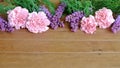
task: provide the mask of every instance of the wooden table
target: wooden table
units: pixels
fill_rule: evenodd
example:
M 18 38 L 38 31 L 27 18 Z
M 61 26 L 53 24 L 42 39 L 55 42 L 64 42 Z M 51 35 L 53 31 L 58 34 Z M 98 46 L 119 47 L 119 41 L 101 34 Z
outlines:
M 16 30 L 16 31 L 12 33 L 0 32 L 0 68 L 120 68 L 120 32 L 116 34 L 113 34 L 110 30 L 110 29 L 103 30 L 98 28 L 97 29 L 96 33 L 93 35 L 89 35 L 84 33 L 79 30 L 75 33 L 71 32 L 68 26 L 67 27 L 67 23 L 64 24 L 66 24 L 65 28 L 59 28 L 56 30 L 50 30 L 44 33 L 40 34 L 33 34 L 28 32 L 27 29 Z M 53 1 L 56 3 L 58 3 L 58 1 Z

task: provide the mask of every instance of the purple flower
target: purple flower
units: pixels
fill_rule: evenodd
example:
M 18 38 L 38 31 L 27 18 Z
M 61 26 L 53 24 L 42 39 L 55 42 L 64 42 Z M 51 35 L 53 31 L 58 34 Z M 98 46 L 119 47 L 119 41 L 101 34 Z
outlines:
M 113 33 L 118 33 L 116 32 L 120 31 L 120 15 L 118 15 L 118 16 L 114 23 L 113 24 L 113 25 L 111 29 Z
M 1 17 L 0 18 L 0 30 L 2 31 L 13 32 L 14 30 L 14 28 L 10 26 L 10 24 Z
M 51 23 L 50 22 L 50 27 L 53 29 L 57 29 L 59 27 L 64 27 L 64 25 L 63 21 L 60 20 L 60 18 L 61 18 L 66 6 L 66 4 L 62 2 L 58 7 L 57 10 L 56 10 L 54 15 L 53 16 L 50 12 L 44 5 L 40 7 L 40 10 L 44 12 L 45 12 L 46 16 L 47 16 Z
M 83 11 L 79 11 L 75 12 L 65 17 L 67 18 L 65 20 L 71 23 L 70 24 L 71 31 L 76 32 L 79 27 L 79 22 L 84 16 L 84 15 Z
M 62 2 L 58 7 L 56 11 L 55 10 L 55 15 L 51 18 L 51 22 L 50 27 L 53 29 L 57 29 L 59 27 L 64 27 L 64 23 L 60 21 L 60 19 L 65 9 L 66 5 L 66 4 Z
M 49 20 L 52 18 L 52 14 L 50 12 L 45 6 L 45 5 L 41 6 L 40 5 L 40 9 L 45 13 Z

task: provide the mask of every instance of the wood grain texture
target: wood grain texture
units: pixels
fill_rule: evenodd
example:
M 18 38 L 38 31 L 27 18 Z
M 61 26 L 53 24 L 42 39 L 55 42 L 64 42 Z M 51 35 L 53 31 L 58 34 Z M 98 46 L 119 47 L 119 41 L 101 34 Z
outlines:
M 31 54 L 26 53 L 28 54 L 1 54 L 0 59 L 1 57 L 0 67 L 3 68 L 119 68 L 120 66 L 120 62 L 118 61 L 120 61 L 119 57 L 120 59 L 120 54 L 101 54 L 101 55 L 94 53 L 95 54 L 91 53 L 92 54 L 86 53 L 68 53 L 70 54 L 66 53 L 68 54 L 60 53 L 43 53 L 35 54 L 29 53 Z
M 86 33 L 82 32 L 79 30 L 75 33 L 71 32 L 67 23 L 66 21 L 65 24 L 65 28 L 58 28 L 57 30 L 53 30 L 51 29 L 44 33 L 40 34 L 33 34 L 27 31 L 27 29 L 16 30 L 15 32 L 11 33 L 4 32 L 0 32 L 0 68 L 120 68 L 120 32 L 116 34 L 114 34 L 108 29 L 105 30 L 97 28 L 97 30 L 95 34 L 91 35 L 85 34 Z M 50 0 L 53 1 L 56 5 L 60 2 L 57 0 Z
M 108 30 L 102 30 L 98 29 L 96 33 L 93 35 L 88 35 L 83 32 L 82 33 L 79 29 L 79 31 L 75 33 L 69 31 L 69 28 L 65 27 L 67 28 L 60 28 L 56 30 L 50 30 L 45 33 L 39 34 L 34 34 L 30 33 L 26 30 L 24 29 L 16 31 L 12 33 L 8 33 L 2 32 L 0 34 L 0 50 L 3 51 L 12 51 L 17 52 L 17 51 L 34 52 L 86 52 L 97 51 L 102 50 L 100 51 L 105 51 L 109 52 L 107 51 L 119 52 L 120 50 L 120 34 L 118 33 L 119 34 L 114 34 Z

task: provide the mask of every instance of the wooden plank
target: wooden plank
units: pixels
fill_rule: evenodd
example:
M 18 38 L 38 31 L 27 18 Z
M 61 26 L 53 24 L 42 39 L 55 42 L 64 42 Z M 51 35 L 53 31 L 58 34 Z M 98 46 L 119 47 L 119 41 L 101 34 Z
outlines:
M 63 28 L 56 30 L 50 30 L 44 33 L 40 34 L 34 34 L 30 33 L 26 30 L 23 29 L 16 31 L 12 33 L 10 33 L 0 32 L 0 40 L 32 40 L 30 39 L 34 40 L 35 39 L 45 41 L 52 41 L 50 40 L 57 41 L 120 41 L 120 33 L 114 34 L 111 32 L 107 30 L 98 29 L 96 33 L 92 35 L 85 34 L 85 33 L 80 31 L 80 29 L 78 32 L 74 33 L 69 31 L 69 28 L 65 29 L 64 28 L 62 29 Z
M 12 54 L 6 53 L 8 54 L 1 53 L 0 56 L 0 67 L 3 68 L 120 68 L 120 54 L 108 53 L 103 53 L 99 54 L 95 53 L 41 53 L 37 54 L 33 53 L 27 54 L 28 53 L 24 54 L 17 54 L 19 53 L 15 54 L 16 53 Z
M 67 41 L 47 41 L 31 40 L 1 40 L 0 43 L 1 44 L 3 45 L 0 45 L 0 51 L 3 52 L 9 52 L 7 51 L 14 52 L 94 52 L 98 51 L 103 52 L 120 52 L 120 42 L 118 41 L 101 41 L 103 42 L 97 41 L 87 41 L 89 42 L 85 41 L 69 41 L 71 42 Z
M 19 51 L 32 52 L 32 51 L 37 52 L 80 52 L 103 51 L 108 51 L 112 52 L 110 51 L 119 52 L 120 50 L 120 45 L 119 47 L 120 43 L 119 44 L 120 40 L 120 34 L 118 33 L 119 34 L 114 34 L 109 31 L 110 30 L 104 30 L 98 29 L 98 31 L 93 35 L 88 35 L 83 32 L 79 31 L 75 33 L 68 31 L 70 30 L 66 27 L 67 28 L 60 28 L 57 30 L 49 30 L 48 32 L 40 34 L 33 34 L 28 32 L 27 30 L 23 29 L 16 31 L 12 33 L 10 33 L 0 32 L 0 51 L 15 51 L 15 52 Z
M 97 28 L 97 30 L 95 34 L 91 35 L 85 34 L 83 31 L 82 33 L 79 29 L 76 33 L 70 32 L 70 30 L 68 25 L 65 21 L 65 28 L 59 28 L 56 30 L 50 30 L 44 33 L 40 34 L 35 34 L 29 33 L 26 29 L 16 30 L 16 31 L 12 33 L 0 32 L 0 68 L 120 68 L 120 33 L 114 34 L 108 29 L 105 30 Z M 59 0 L 50 0 L 53 1 L 57 6 L 59 2 Z

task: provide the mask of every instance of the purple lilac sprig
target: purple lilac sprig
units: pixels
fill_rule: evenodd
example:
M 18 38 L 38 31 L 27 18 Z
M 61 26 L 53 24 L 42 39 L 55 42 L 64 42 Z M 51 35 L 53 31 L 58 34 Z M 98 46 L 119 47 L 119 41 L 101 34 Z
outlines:
M 40 10 L 44 12 L 45 12 L 45 13 L 49 20 L 51 20 L 52 16 L 53 16 L 48 9 L 48 8 L 45 7 L 45 5 L 41 6 L 40 5 Z
M 111 29 L 113 33 L 118 33 L 116 32 L 120 31 L 120 15 L 118 15 L 118 16 L 114 23 L 113 24 Z
M 14 30 L 14 28 L 10 26 L 10 24 L 1 17 L 0 18 L 0 31 L 2 31 L 13 32 Z
M 72 32 L 76 32 L 79 27 L 79 23 L 80 25 L 79 21 L 84 17 L 84 15 L 83 11 L 79 11 L 75 12 L 65 17 L 67 18 L 65 20 L 70 23 L 70 27 Z
M 53 29 L 57 29 L 59 27 L 64 27 L 64 25 L 63 21 L 60 21 L 60 17 L 61 18 L 66 6 L 67 5 L 63 2 L 60 3 L 62 4 L 60 4 L 55 12 L 55 15 L 51 18 L 51 22 L 50 27 Z

